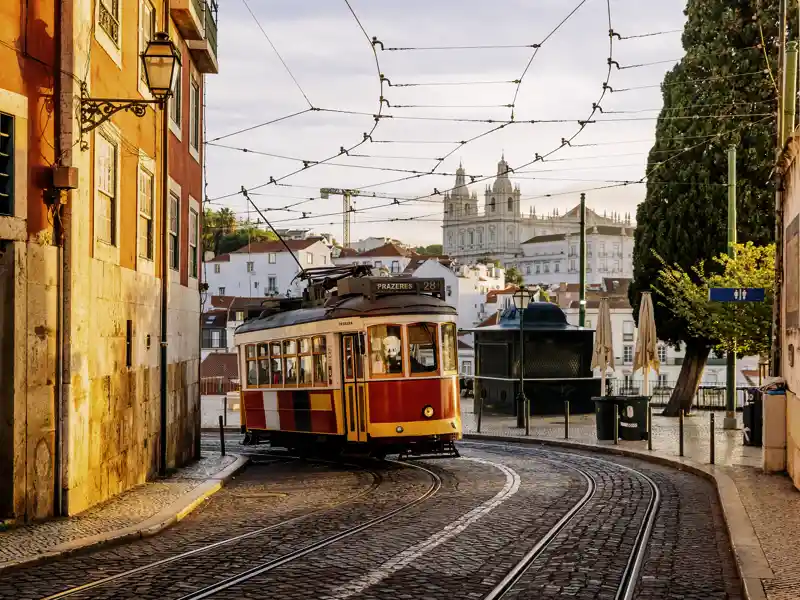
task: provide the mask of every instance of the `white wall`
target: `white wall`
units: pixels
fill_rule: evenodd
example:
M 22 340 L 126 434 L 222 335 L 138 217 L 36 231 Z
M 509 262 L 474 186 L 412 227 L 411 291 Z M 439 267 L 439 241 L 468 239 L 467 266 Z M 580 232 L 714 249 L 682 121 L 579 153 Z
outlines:
M 205 279 L 209 286 L 209 294 L 245 297 L 259 297 L 267 295 L 271 276 L 275 278 L 277 292 L 281 295 L 299 296 L 306 284 L 293 279 L 299 271 L 297 263 L 286 250 L 281 252 L 267 253 L 231 253 L 229 261 L 208 262 L 205 266 Z M 323 243 L 317 242 L 304 249 L 293 252 L 304 268 L 331 265 L 330 249 Z M 247 270 L 248 261 L 253 263 L 252 271 Z M 312 263 L 308 260 L 309 253 L 312 257 Z M 219 288 L 225 288 L 223 293 Z

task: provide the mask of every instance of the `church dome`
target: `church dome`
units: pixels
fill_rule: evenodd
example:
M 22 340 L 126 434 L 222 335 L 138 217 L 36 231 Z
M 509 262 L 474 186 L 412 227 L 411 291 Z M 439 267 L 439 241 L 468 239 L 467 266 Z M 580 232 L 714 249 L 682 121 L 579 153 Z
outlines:
M 508 177 L 508 164 L 505 160 L 503 155 L 497 166 L 497 176 L 492 186 L 492 190 L 495 194 L 502 195 L 509 195 L 513 194 L 513 186 Z

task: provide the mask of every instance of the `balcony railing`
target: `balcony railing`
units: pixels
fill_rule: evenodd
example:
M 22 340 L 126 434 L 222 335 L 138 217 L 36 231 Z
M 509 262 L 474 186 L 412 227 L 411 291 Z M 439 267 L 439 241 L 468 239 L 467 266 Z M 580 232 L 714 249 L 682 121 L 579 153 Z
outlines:
M 218 8 L 216 0 L 173 0 L 171 7 L 171 14 L 175 23 L 186 42 L 199 70 L 203 73 L 218 73 L 217 56 L 218 43 L 217 36 L 217 20 Z

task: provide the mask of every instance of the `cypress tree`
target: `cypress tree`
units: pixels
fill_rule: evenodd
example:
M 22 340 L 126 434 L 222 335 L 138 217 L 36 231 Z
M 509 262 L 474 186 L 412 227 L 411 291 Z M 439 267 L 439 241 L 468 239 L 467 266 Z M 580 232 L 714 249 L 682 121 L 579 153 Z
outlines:
M 681 39 L 686 55 L 662 80 L 663 106 L 656 127 L 656 139 L 648 157 L 646 198 L 638 208 L 633 257 L 635 277 L 628 294 L 637 316 L 642 292 L 657 283 L 661 264 L 656 253 L 669 264 L 677 264 L 688 272 L 703 260 L 707 269 L 715 268 L 713 258 L 727 249 L 727 150 L 730 145 L 737 146 L 738 241 L 765 245 L 774 241 L 774 189 L 770 177 L 775 158 L 778 66 L 778 3 L 755 0 L 688 0 L 685 12 L 687 19 Z M 687 323 L 656 298 L 655 315 L 659 338 L 686 351 L 680 375 L 664 414 L 675 416 L 681 408 L 689 410 L 713 342 L 693 335 Z M 796 11 L 790 11 L 791 28 L 796 31 Z

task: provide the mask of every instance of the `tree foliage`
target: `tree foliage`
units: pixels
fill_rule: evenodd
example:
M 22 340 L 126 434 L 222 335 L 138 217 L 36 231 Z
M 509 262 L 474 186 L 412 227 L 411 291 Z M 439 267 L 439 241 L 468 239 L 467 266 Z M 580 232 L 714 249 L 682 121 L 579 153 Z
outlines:
M 415 248 L 415 250 L 418 254 L 426 256 L 441 256 L 443 253 L 443 244 L 432 244 L 427 246 L 420 246 Z
M 521 286 L 524 281 L 522 275 L 516 266 L 512 266 L 506 270 L 505 276 L 505 280 L 507 285 L 514 285 Z
M 202 239 L 204 251 L 211 251 L 216 255 L 228 253 L 244 246 L 250 242 L 271 241 L 278 239 L 273 233 L 262 228 L 258 225 L 245 221 L 237 220 L 235 214 L 228 208 L 222 208 L 216 211 L 206 208 L 204 215 L 204 222 Z
M 688 272 L 679 266 L 673 266 L 663 263 L 655 289 L 660 298 L 658 303 L 686 322 L 692 335 L 712 341 L 716 350 L 723 352 L 733 352 L 740 355 L 768 355 L 771 345 L 770 331 L 773 300 L 775 245 L 758 246 L 749 243 L 736 246 L 736 254 L 733 259 L 724 253 L 713 260 L 719 266 L 720 272 L 707 275 L 708 270 L 702 261 Z M 708 298 L 709 287 L 736 288 L 766 288 L 766 298 L 764 302 L 741 303 L 726 303 L 710 302 Z

